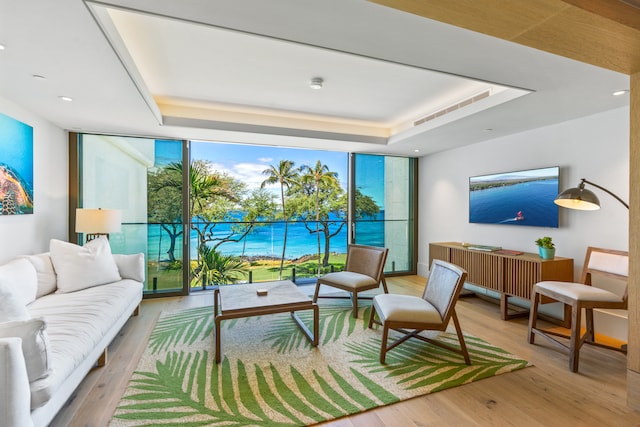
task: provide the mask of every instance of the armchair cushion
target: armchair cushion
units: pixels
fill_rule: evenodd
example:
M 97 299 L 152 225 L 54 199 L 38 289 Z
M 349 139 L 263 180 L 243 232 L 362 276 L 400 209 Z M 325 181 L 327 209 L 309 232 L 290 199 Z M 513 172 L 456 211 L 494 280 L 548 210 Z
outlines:
M 578 283 L 551 281 L 544 281 L 536 284 L 534 290 L 536 292 L 547 290 L 577 300 L 602 301 L 611 301 L 622 302 L 623 298 L 614 293 L 601 288 Z
M 53 266 L 57 275 L 57 293 L 66 293 L 121 280 L 119 271 L 111 252 L 108 240 L 104 236 L 88 242 L 84 247 L 54 239 L 50 243 L 50 249 Z
M 346 271 L 329 273 L 321 277 L 322 283 L 330 284 L 335 284 L 342 288 L 358 289 L 364 287 L 376 286 L 377 284 L 375 279 L 366 275 L 354 272 Z
M 442 322 L 442 318 L 436 308 L 429 302 L 421 298 L 416 296 L 393 294 L 383 294 L 374 296 L 373 303 L 380 318 L 384 321 L 395 322 L 422 323 L 429 324 Z
M 5 338 L 14 337 L 21 338 L 22 344 L 22 350 L 24 355 L 28 379 L 32 382 L 47 376 L 50 368 L 49 364 L 50 360 L 48 340 L 46 332 L 46 323 L 41 318 L 34 318 L 32 319 L 6 322 L 0 323 L 0 338 Z

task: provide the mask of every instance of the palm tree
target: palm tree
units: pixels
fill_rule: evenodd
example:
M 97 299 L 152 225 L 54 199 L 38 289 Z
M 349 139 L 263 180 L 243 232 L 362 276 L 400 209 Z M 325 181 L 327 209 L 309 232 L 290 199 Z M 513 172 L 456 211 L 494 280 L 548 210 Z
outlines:
M 282 279 L 283 266 L 284 262 L 287 242 L 288 226 L 288 217 L 286 209 L 285 194 L 285 188 L 289 188 L 296 183 L 299 176 L 298 171 L 294 169 L 294 162 L 289 160 L 281 160 L 277 166 L 272 165 L 261 172 L 269 177 L 261 183 L 261 188 L 265 188 L 265 185 L 279 183 L 281 192 L 281 200 L 283 220 L 285 224 L 283 246 L 279 274 L 279 279 Z
M 339 184 L 336 173 L 329 170 L 328 166 L 323 164 L 319 159 L 314 168 L 307 165 L 300 166 L 300 171 L 302 174 L 301 180 L 303 184 L 314 186 L 313 187 L 315 198 L 316 228 L 315 232 L 317 235 L 318 271 L 319 276 L 321 273 L 321 254 L 320 223 L 320 195 L 321 189 L 333 188 L 339 186 Z
M 201 245 L 198 250 L 200 261 L 194 272 L 192 282 L 191 280 L 192 287 L 201 285 L 205 290 L 207 284 L 212 284 L 216 285 L 237 283 L 241 279 L 245 278 L 248 270 L 247 264 L 242 261 L 239 257 L 232 255 L 225 255 L 206 245 Z

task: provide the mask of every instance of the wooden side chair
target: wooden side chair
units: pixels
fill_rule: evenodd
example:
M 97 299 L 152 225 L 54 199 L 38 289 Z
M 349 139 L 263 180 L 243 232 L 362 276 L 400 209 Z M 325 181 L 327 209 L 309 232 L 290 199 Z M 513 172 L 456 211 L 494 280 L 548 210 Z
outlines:
M 384 292 L 388 294 L 388 290 L 383 272 L 388 252 L 388 248 L 351 244 L 348 247 L 345 270 L 340 272 L 335 272 L 329 273 L 319 278 L 316 285 L 313 301 L 315 303 L 318 298 L 350 298 L 353 302 L 353 317 L 357 319 L 358 305 L 358 293 L 364 291 L 378 288 L 382 282 Z M 320 285 L 325 285 L 340 289 L 349 292 L 350 296 L 319 296 Z
M 466 271 L 455 265 L 441 260 L 435 259 L 432 263 L 428 280 L 422 297 L 393 294 L 376 295 L 373 300 L 373 307 L 369 321 L 369 329 L 375 323 L 383 326 L 383 331 L 380 356 L 380 362 L 384 364 L 387 352 L 410 338 L 417 338 L 443 348 L 462 355 L 466 364 L 471 364 L 469 355 L 455 310 L 455 306 L 467 276 Z M 460 345 L 459 349 L 437 340 L 418 335 L 420 332 L 428 330 L 445 331 L 451 318 L 453 320 Z M 387 345 L 389 328 L 405 334 L 391 344 Z M 380 321 L 375 320 L 376 313 Z
M 569 351 L 569 369 L 573 372 L 578 372 L 579 352 L 584 343 L 615 349 L 626 353 L 626 349 L 607 345 L 595 342 L 595 335 L 593 313 L 593 309 L 627 309 L 628 275 L 628 252 L 622 251 L 588 247 L 581 276 L 580 283 L 549 281 L 539 282 L 533 286 L 528 331 L 528 339 L 530 344 L 534 344 L 535 335 L 543 336 L 555 345 Z M 538 308 L 542 297 L 547 297 L 571 306 L 571 330 L 569 335 L 537 327 Z M 582 335 L 582 309 L 585 309 L 585 319 L 586 333 Z M 568 345 L 553 337 L 556 336 L 570 339 Z M 606 284 L 609 289 L 603 289 L 599 283 Z M 600 276 L 601 280 L 595 281 L 594 276 Z

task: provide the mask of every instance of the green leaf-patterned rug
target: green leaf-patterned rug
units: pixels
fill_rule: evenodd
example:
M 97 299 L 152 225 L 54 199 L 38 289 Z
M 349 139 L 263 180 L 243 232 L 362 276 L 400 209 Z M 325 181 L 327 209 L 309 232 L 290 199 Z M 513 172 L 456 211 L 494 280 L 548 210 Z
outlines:
M 416 396 L 434 392 L 526 367 L 529 363 L 473 336 L 465 336 L 473 365 L 467 366 L 461 356 L 415 339 L 404 343 L 387 354 L 387 365 L 380 365 L 379 360 L 381 330 L 366 328 L 371 306 L 362 307 L 358 319 L 352 319 L 350 302 L 339 303 L 333 300 L 320 306 L 320 345 L 313 348 L 287 313 L 250 318 L 222 321 L 222 363 L 214 364 L 213 311 L 210 307 L 183 310 L 162 315 L 111 422 L 111 426 L 156 426 L 160 425 L 201 426 L 304 426 L 356 413 Z M 457 345 L 455 334 L 444 333 L 437 338 Z M 297 312 L 307 325 L 311 325 L 311 311 Z

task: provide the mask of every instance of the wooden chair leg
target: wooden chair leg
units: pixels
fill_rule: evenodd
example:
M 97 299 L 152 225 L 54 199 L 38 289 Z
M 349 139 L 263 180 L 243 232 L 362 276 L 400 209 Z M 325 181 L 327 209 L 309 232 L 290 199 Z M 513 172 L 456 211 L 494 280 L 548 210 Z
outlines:
M 368 324 L 368 328 L 371 329 L 372 329 L 373 324 L 374 320 L 374 317 L 376 313 L 375 309 L 375 305 L 372 303 L 370 315 Z
M 575 303 L 572 306 L 572 318 L 570 344 L 569 367 L 572 372 L 577 372 L 578 370 L 581 335 L 581 308 L 579 304 Z
M 384 293 L 389 294 L 388 289 L 385 277 L 383 276 L 381 280 L 382 281 L 383 289 Z
M 313 303 L 316 303 L 318 298 L 319 292 L 319 291 L 321 284 L 317 282 L 316 285 L 316 286 L 313 299 Z
M 536 328 L 538 312 L 538 306 L 540 299 L 540 295 L 538 292 L 534 292 L 531 302 L 529 317 L 528 330 L 528 342 L 533 345 L 535 340 L 535 336 L 534 329 Z
M 388 329 L 388 327 L 385 323 L 383 326 L 383 333 L 381 343 L 380 362 L 381 364 L 385 364 L 387 348 Z
M 353 317 L 356 318 L 358 317 L 358 296 L 357 291 L 354 291 L 352 295 L 353 301 Z
M 593 315 L 593 309 L 589 308 L 584 310 L 586 315 L 585 319 L 586 323 L 586 332 L 585 341 L 592 343 L 595 342 L 594 320 Z
M 463 356 L 466 364 L 471 365 L 470 357 L 468 351 L 457 316 L 455 310 L 453 310 L 452 315 L 456 331 L 460 345 Z

